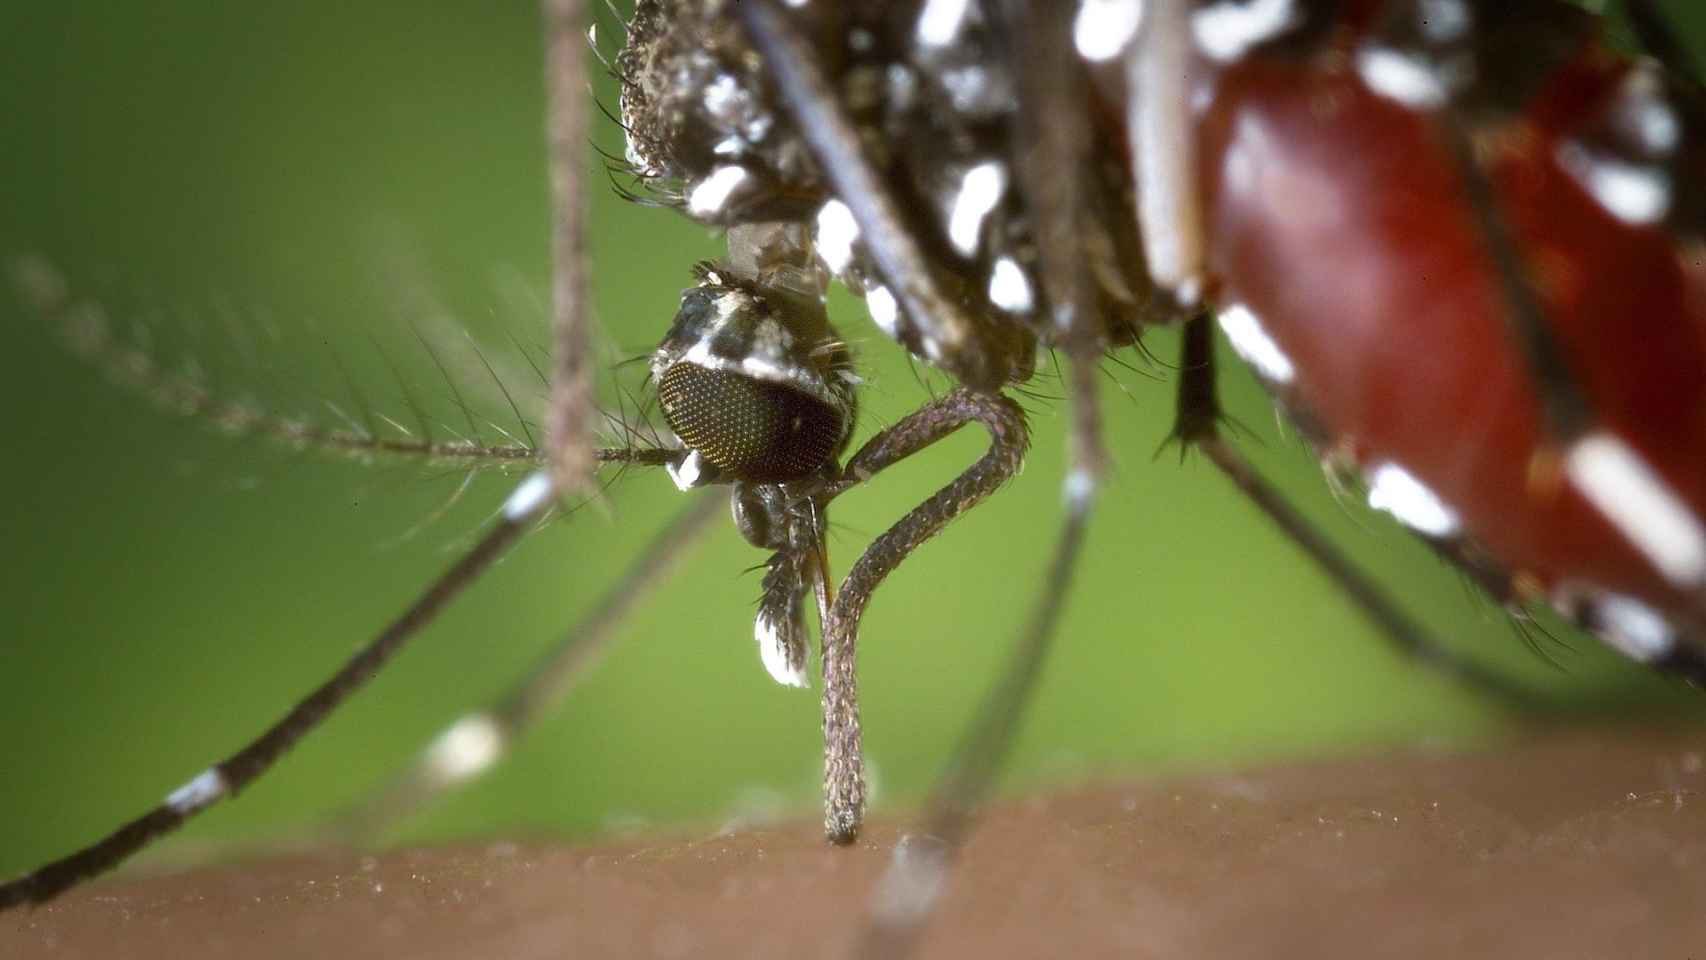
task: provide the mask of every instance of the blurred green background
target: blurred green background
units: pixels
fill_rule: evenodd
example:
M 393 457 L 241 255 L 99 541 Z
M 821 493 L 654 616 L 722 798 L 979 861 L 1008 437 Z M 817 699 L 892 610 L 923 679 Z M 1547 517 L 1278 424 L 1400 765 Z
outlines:
M 531 411 L 542 394 L 525 361 L 543 350 L 548 228 L 541 149 L 540 36 L 532 4 L 477 2 L 247 5 L 184 0 L 172 3 L 9 4 L 0 29 L 0 255 L 41 254 L 165 366 L 195 370 L 219 392 L 327 423 L 365 402 L 402 420 L 408 413 L 387 357 L 447 421 L 450 391 L 409 332 L 417 325 L 465 372 L 473 363 L 463 331 L 504 370 Z M 488 472 L 437 518 L 464 478 L 454 469 L 331 460 L 162 414 L 74 357 L 7 290 L 0 400 L 7 415 L 0 584 L 0 873 L 11 873 L 107 831 L 269 723 L 403 605 L 496 508 L 516 478 Z M 1105 392 L 1116 464 L 1058 646 L 1013 758 L 1009 787 L 1432 741 L 1468 742 L 1499 732 L 1496 714 L 1464 690 L 1395 658 L 1331 589 L 1203 464 L 1150 458 L 1170 422 L 1168 378 L 1109 366 Z M 720 520 L 572 698 L 488 779 L 389 834 L 388 840 L 595 835 L 605 831 L 720 821 L 770 807 L 817 816 L 819 724 L 816 694 L 776 687 L 761 670 L 750 634 L 760 556 Z M 634 473 L 597 506 L 532 537 L 345 710 L 243 798 L 196 821 L 176 849 L 281 835 L 350 800 L 404 765 L 440 726 L 508 684 L 590 606 L 637 546 L 683 502 L 663 475 Z M 861 662 L 867 743 L 881 808 L 916 801 L 929 785 L 1029 607 L 1056 521 L 1064 441 L 1059 403 L 1030 402 L 1037 442 L 1024 476 L 907 563 L 877 597 L 866 622 Z M 1233 365 L 1230 407 L 1260 438 L 1250 451 L 1336 537 L 1457 648 L 1581 702 L 1686 703 L 1688 696 L 1561 630 L 1556 669 L 1522 646 L 1504 617 L 1383 517 L 1332 498 L 1309 454 L 1277 424 L 1259 390 Z M 588 155 L 601 370 L 648 350 L 666 327 L 693 260 L 718 253 L 716 240 L 674 214 L 619 202 Z M 844 570 L 867 539 L 980 452 L 981 435 L 965 434 L 838 505 L 837 567 Z M 927 396 L 902 356 L 845 297 L 834 306 L 869 378 L 861 437 Z M 472 374 L 457 377 L 481 410 L 514 429 L 495 393 Z M 616 125 L 595 115 L 596 141 L 620 153 Z M 612 17 L 600 10 L 605 50 L 620 42 Z M 1706 16 L 1672 2 L 1695 37 Z

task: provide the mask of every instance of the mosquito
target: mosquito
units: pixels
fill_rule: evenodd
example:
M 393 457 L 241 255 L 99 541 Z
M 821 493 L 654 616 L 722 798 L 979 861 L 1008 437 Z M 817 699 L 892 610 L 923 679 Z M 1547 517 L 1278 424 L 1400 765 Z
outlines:
M 1064 355 L 1074 441 L 1062 533 L 1015 655 L 932 807 L 929 830 L 955 849 L 1005 750 L 1061 608 L 1106 467 L 1093 377 L 1102 353 L 1157 323 L 1185 324 L 1178 433 L 1295 540 L 1402 649 L 1474 684 L 1512 696 L 1502 678 L 1441 650 L 1283 499 L 1220 434 L 1203 301 L 1209 231 L 1193 201 L 1191 161 L 1154 146 L 1188 139 L 1178 105 L 1189 101 L 1168 70 L 1189 58 L 1206 22 L 1257 13 L 1238 4 L 1156 5 L 1140 32 L 1135 16 L 1107 61 L 1126 64 L 1131 102 L 1125 117 L 1135 169 L 1111 176 L 1103 157 L 1118 150 L 1079 108 L 1088 81 L 1062 66 L 1091 55 L 1060 18 L 1022 9 L 973 17 L 964 5 L 931 3 L 908 19 L 918 45 L 944 57 L 940 77 L 995 56 L 1044 68 L 1003 72 L 1010 96 L 979 104 L 992 80 L 941 90 L 968 96 L 967 113 L 988 108 L 1022 132 L 1035 151 L 982 159 L 974 127 L 941 235 L 917 230 L 878 170 L 798 23 L 769 3 L 686 11 L 704 19 L 683 29 L 653 8 L 635 16 L 634 36 L 664 35 L 656 46 L 632 40 L 623 80 L 643 89 L 651 59 L 692 64 L 694 52 L 751 49 L 750 76 L 712 73 L 697 87 L 644 89 L 622 104 L 637 170 L 683 180 L 683 205 L 704 220 L 728 219 L 729 257 L 704 267 L 651 364 L 666 420 L 687 447 L 587 449 L 589 399 L 580 309 L 578 186 L 561 159 L 583 133 L 561 82 L 554 112 L 558 322 L 544 465 L 519 486 L 482 540 L 361 656 L 254 745 L 186 783 L 160 807 L 105 843 L 4 889 L 16 900 L 49 896 L 248 783 L 565 492 L 582 486 L 595 459 L 665 467 L 683 489 L 734 482 L 736 521 L 748 541 L 772 554 L 754 632 L 771 676 L 798 683 L 805 663 L 804 606 L 815 605 L 822 620 L 826 739 L 826 834 L 843 843 L 856 835 L 866 802 L 853 650 L 863 606 L 883 579 L 916 547 L 1012 477 L 1027 448 L 1024 416 L 1001 389 L 1032 377 L 1037 330 Z M 1616 436 L 1592 431 L 1592 407 L 1558 353 L 1486 178 L 1468 149 L 1454 156 L 1518 335 L 1543 383 L 1565 459 L 1563 476 L 1594 502 L 1607 501 L 1607 470 L 1662 505 L 1681 501 L 1661 480 L 1633 470 Z M 827 320 L 812 317 L 831 273 L 861 289 L 880 327 L 963 383 L 855 447 L 850 433 L 858 378 Z M 991 434 L 990 451 L 875 541 L 838 584 L 826 572 L 824 516 L 833 500 L 956 428 L 976 422 Z M 1686 603 L 1674 629 L 1640 597 L 1570 585 L 1557 602 L 1628 654 L 1695 675 Z M 1512 600 L 1529 596 L 1499 579 L 1497 565 L 1461 548 L 1453 504 L 1442 504 L 1398 466 L 1367 463 L 1371 494 Z M 1674 584 L 1692 576 L 1696 539 L 1686 503 L 1661 517 L 1602 505 L 1617 528 Z M 507 730 L 496 712 L 454 726 L 427 761 L 444 777 Z M 645 97 L 690 97 L 746 141 L 695 143 L 670 130 L 671 109 Z M 1279 393 L 1290 384 L 1284 352 L 1258 350 L 1266 333 L 1225 310 L 1220 323 Z M 1209 38 L 1255 37 L 1223 60 L 1301 28 L 1283 16 L 1281 25 L 1231 24 Z M 964 257 L 990 255 L 976 286 L 932 271 L 947 246 Z M 817 169 L 829 186 L 807 196 L 814 220 L 790 208 L 789 175 Z M 567 37 L 580 32 L 553 21 L 552 76 L 579 77 Z M 742 152 L 769 139 L 765 121 L 789 123 L 798 134 L 752 162 Z M 1674 58 L 1674 40 L 1635 4 L 1649 49 Z M 1020 211 L 985 250 L 983 233 L 1005 201 Z M 753 433 L 727 438 L 718 416 L 733 410 Z M 879 916 L 874 936 L 905 939 L 907 924 Z M 1135 284 L 1100 267 L 1147 263 Z M 782 107 L 742 102 L 754 89 L 770 89 Z M 1600 160 L 1576 158 L 1578 175 L 1593 184 Z M 1363 74 L 1368 84 L 1392 79 L 1376 60 Z M 1333 24 L 1300 7 L 1295 18 L 1310 27 Z M 1001 314 L 1033 315 L 1030 327 Z

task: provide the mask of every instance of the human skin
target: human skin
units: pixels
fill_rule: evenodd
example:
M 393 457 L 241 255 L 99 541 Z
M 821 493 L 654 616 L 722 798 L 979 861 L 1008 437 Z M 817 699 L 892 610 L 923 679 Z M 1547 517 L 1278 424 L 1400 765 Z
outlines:
M 1688 957 L 1706 949 L 1706 802 L 1706 733 L 1603 728 L 1551 734 L 1473 753 L 1409 752 L 1277 766 L 1177 780 L 1083 786 L 1003 802 L 985 816 L 952 881 L 925 943 L 925 956 L 1382 957 Z M 133 873 L 73 892 L 50 904 L 0 917 L 0 956 L 136 958 L 408 956 L 412 958 L 614 956 L 842 956 L 906 819 L 879 817 L 852 849 L 827 846 L 812 819 L 700 837 L 687 835 L 596 847 L 503 843 L 369 854 L 333 850 L 162 874 Z

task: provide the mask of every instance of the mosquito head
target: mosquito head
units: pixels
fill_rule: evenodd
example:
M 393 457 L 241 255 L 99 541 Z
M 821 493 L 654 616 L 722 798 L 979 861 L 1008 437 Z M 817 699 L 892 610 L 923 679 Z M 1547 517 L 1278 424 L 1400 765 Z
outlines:
M 652 357 L 651 366 L 665 420 L 691 452 L 687 460 L 673 474 L 683 488 L 717 482 L 780 483 L 808 477 L 833 461 L 845 446 L 853 425 L 855 376 L 851 368 L 851 354 L 834 333 L 818 297 L 798 293 L 772 278 L 752 279 L 726 267 L 700 265 L 698 284 L 686 290 L 670 331 Z

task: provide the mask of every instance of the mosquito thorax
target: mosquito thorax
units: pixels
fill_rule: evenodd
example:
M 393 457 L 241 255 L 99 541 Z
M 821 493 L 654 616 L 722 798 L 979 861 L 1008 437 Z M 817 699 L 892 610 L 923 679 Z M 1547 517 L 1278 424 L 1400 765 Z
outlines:
M 814 159 L 733 11 L 735 0 L 640 0 L 618 66 L 628 171 L 656 198 L 701 223 L 726 228 L 761 222 L 786 222 L 806 229 L 820 267 L 865 301 L 871 321 L 918 359 L 982 390 L 1025 382 L 1034 374 L 1038 344 L 1052 344 L 1059 333 L 1044 300 L 1038 239 L 1020 187 L 1019 151 L 1028 134 L 1016 125 L 1016 74 L 994 25 L 978 4 L 930 4 L 914 1 L 790 4 L 790 14 L 812 40 L 814 58 L 844 94 L 849 117 L 895 194 L 909 198 L 898 219 L 919 245 L 921 264 L 947 298 L 967 308 L 952 322 L 911 316 L 916 306 L 894 290 L 871 256 L 849 207 Z M 1115 124 L 1092 124 L 1090 158 L 1072 175 L 1087 198 L 1079 241 L 1105 346 L 1132 344 L 1143 326 L 1182 318 L 1174 303 L 1157 295 L 1144 272 L 1122 135 Z
M 776 277 L 744 276 L 735 269 L 706 264 L 697 268 L 699 283 L 685 291 L 671 329 L 650 360 L 664 419 L 690 452 L 672 475 L 683 489 L 718 482 L 775 484 L 804 479 L 830 465 L 848 442 L 854 420 L 856 375 L 852 371 L 851 354 L 832 329 L 818 296 L 793 288 L 786 272 Z

